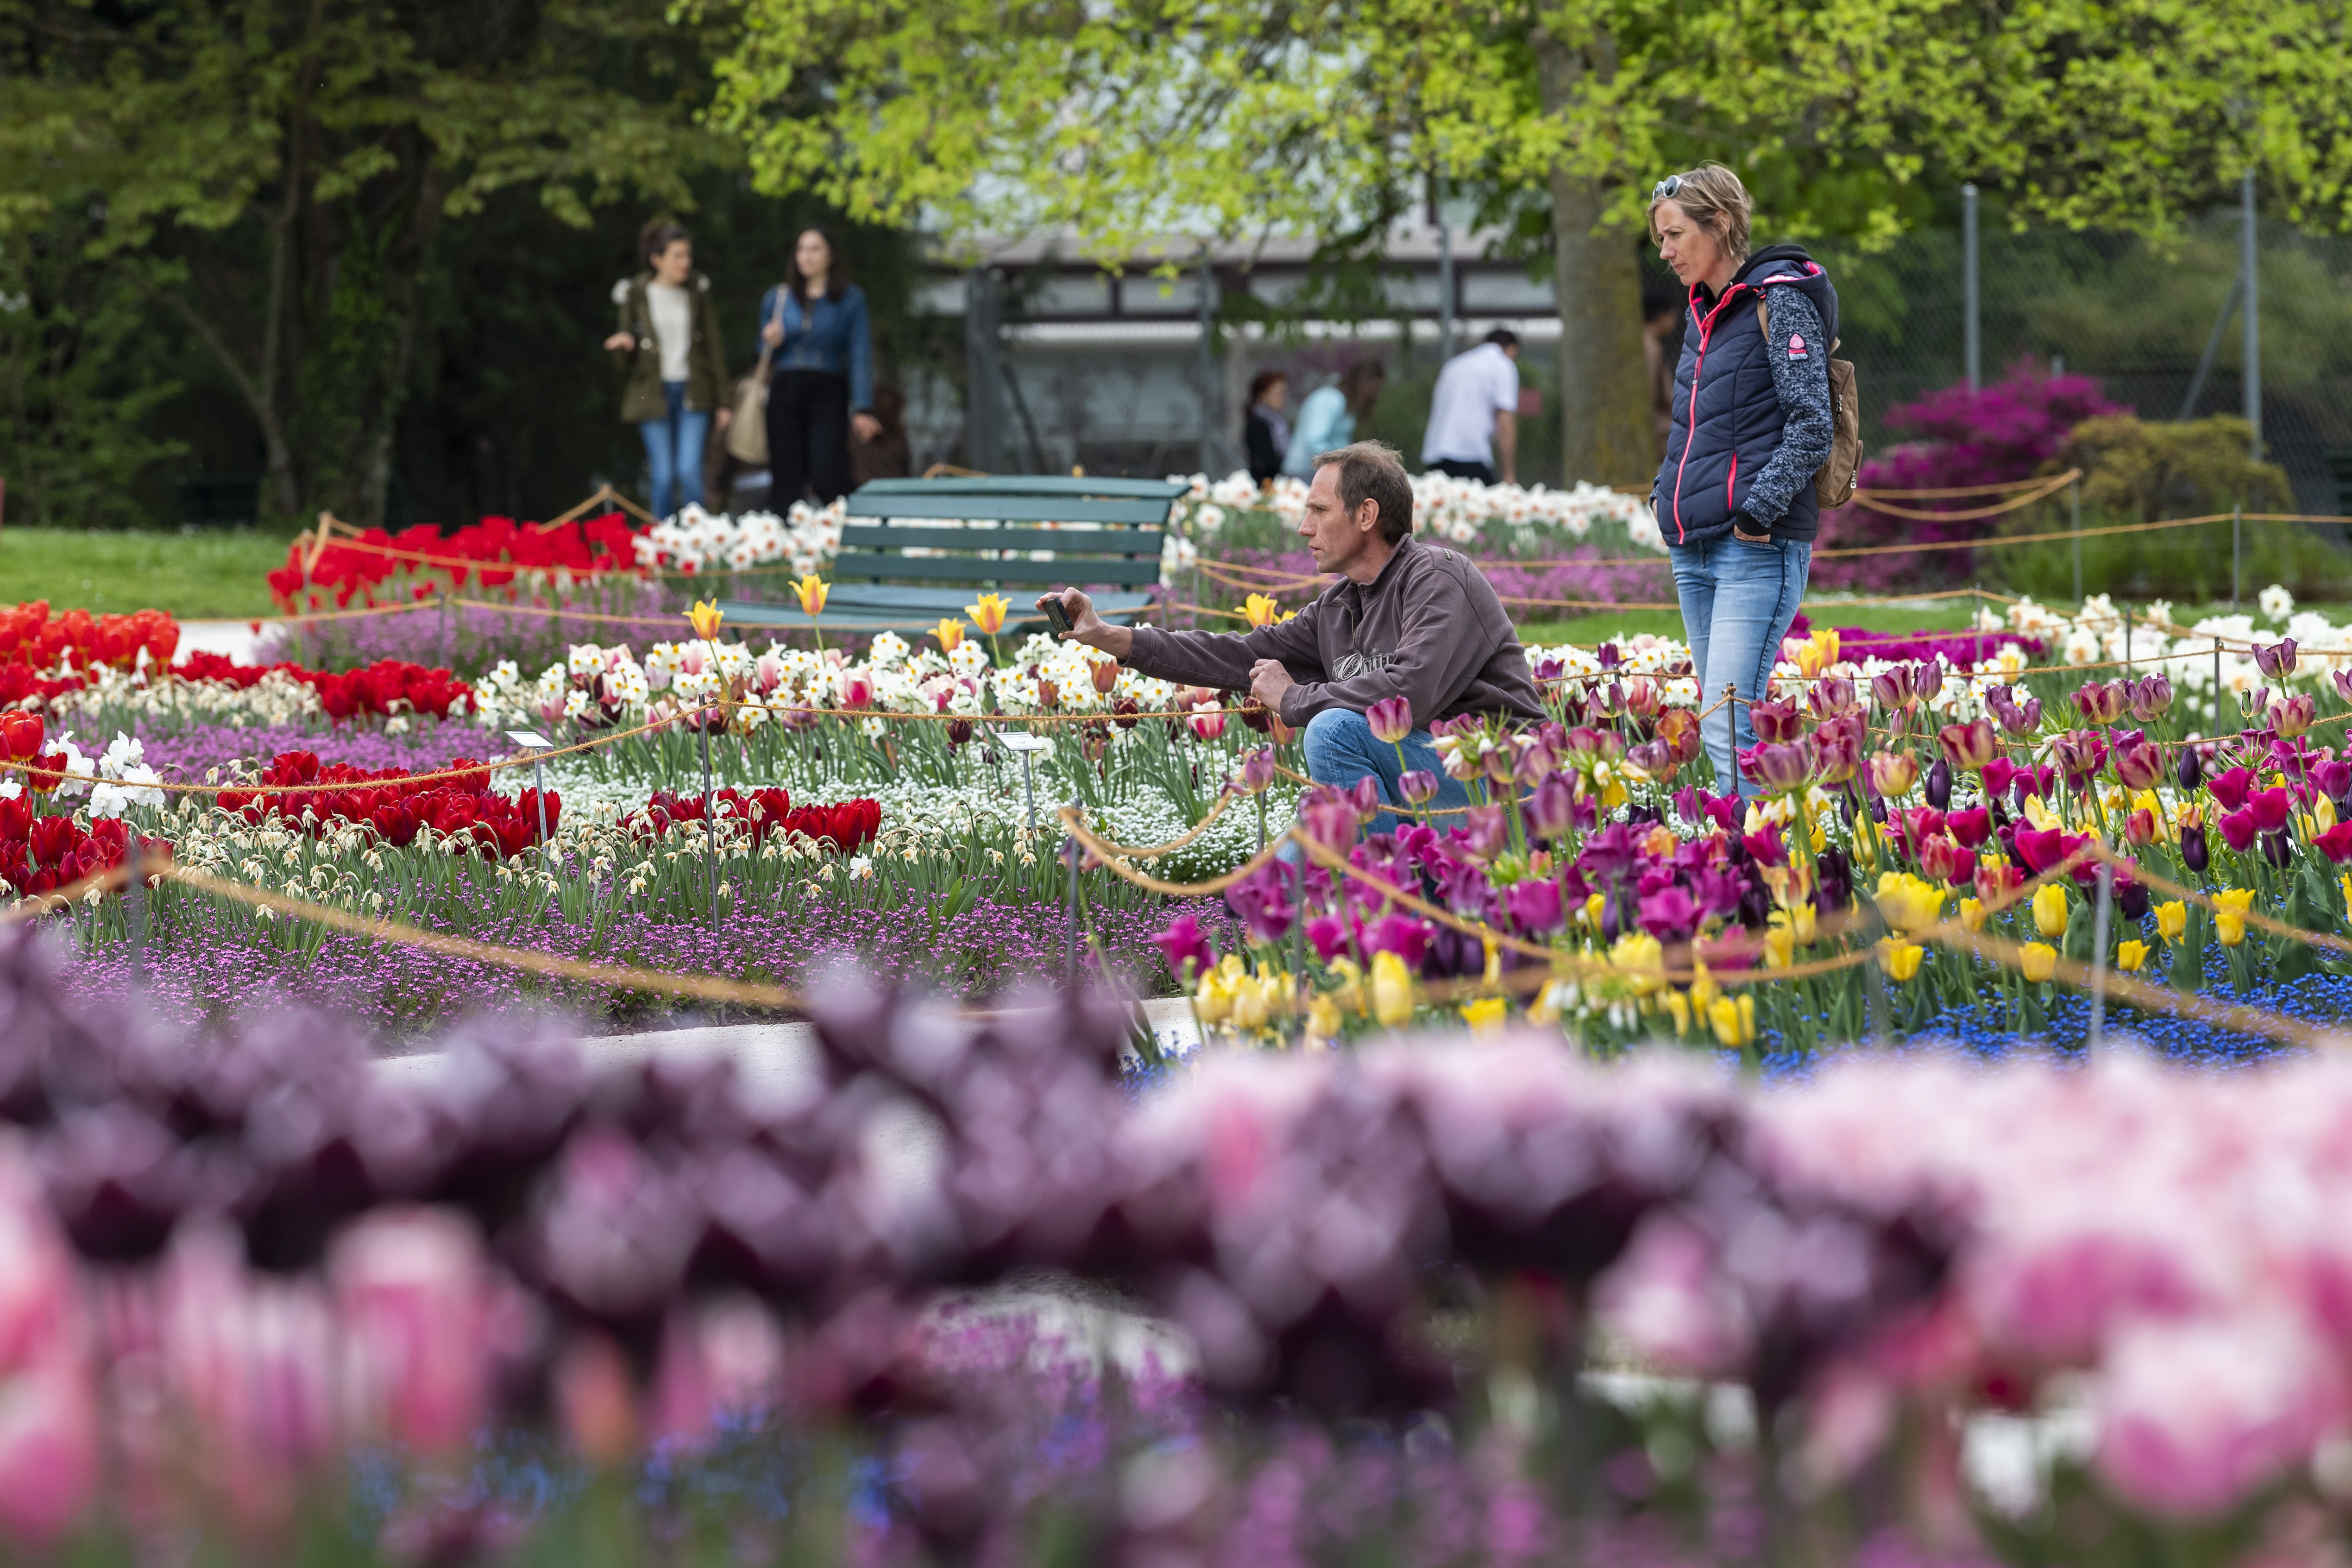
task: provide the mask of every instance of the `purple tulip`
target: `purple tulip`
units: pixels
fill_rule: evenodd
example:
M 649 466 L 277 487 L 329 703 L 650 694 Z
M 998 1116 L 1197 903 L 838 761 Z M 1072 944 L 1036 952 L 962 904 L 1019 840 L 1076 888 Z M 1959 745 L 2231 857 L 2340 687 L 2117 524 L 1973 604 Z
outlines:
M 1816 718 L 1824 720 L 1853 711 L 1859 704 L 1854 683 L 1850 677 L 1830 676 L 1815 680 L 1807 703 Z
M 2202 874 L 2210 866 L 2210 856 L 2205 831 L 2200 826 L 2183 824 L 2180 834 L 2180 851 L 2183 863 L 2190 872 Z
M 1225 890 L 1227 906 L 1242 920 L 1251 941 L 1264 943 L 1278 942 L 1288 931 L 1298 912 L 1286 900 L 1289 871 L 1278 863 L 1273 863 Z
M 1161 952 L 1170 970 L 1182 982 L 1189 984 L 1196 974 L 1214 966 L 1217 962 L 1217 955 L 1194 914 L 1188 912 L 1178 917 L 1166 930 L 1152 937 L 1151 941 Z
M 2176 783 L 2184 793 L 2195 791 L 2201 784 L 2202 771 L 2199 752 L 2194 746 L 2183 746 L 2175 773 Z
M 1273 784 L 1277 776 L 1276 750 L 1270 745 L 1244 754 L 1237 784 L 1245 793 L 1254 795 L 1262 793 Z
M 1739 763 L 1749 777 L 1761 787 L 1774 794 L 1791 793 L 1805 786 L 1812 772 L 1810 744 L 1801 741 L 1793 744 L 1764 743 L 1743 754 Z
M 1503 892 L 1504 908 L 1514 928 L 1528 936 L 1546 936 L 1560 930 L 1566 924 L 1559 884 L 1548 879 L 1530 879 L 1513 885 Z
M 1555 773 L 1547 776 L 1528 795 L 1521 807 L 1528 834 L 1548 844 L 1565 839 L 1574 828 L 1575 794 L 1565 774 Z
M 2311 770 L 2312 780 L 2315 786 L 2342 810 L 2348 796 L 2352 796 L 2352 762 L 2332 758 L 2316 763 Z
M 1938 757 L 1928 770 L 1926 776 L 1926 798 L 1927 805 L 1937 810 L 1948 809 L 1954 780 L 1952 764 L 1947 759 Z
M 2255 645 L 2252 651 L 2258 668 L 2266 679 L 2284 680 L 2293 674 L 2297 665 L 2297 646 L 2295 640 L 2290 637 L 2270 647 Z
M 2243 852 L 2252 847 L 2257 836 L 2258 826 L 2254 814 L 2250 808 L 2225 813 L 2218 823 L 2224 839 L 2233 850 Z
M 2116 776 L 2126 787 L 2134 790 L 2151 789 L 2164 775 L 2160 751 L 2142 739 L 2132 744 L 2119 744 L 2110 757 Z
M 1955 768 L 1980 769 L 1998 753 L 1998 738 L 1991 722 L 1980 718 L 1966 724 L 1947 724 L 1938 731 L 1938 742 L 1945 756 Z
M 2168 679 L 2159 671 L 2131 683 L 2130 705 L 2133 715 L 2143 722 L 2150 721 L 2165 713 L 2173 703 L 2174 694 Z
M 1324 914 L 1308 918 L 1304 934 L 1314 948 L 1319 960 L 1328 964 L 1337 956 L 1345 952 L 1348 946 L 1348 929 L 1345 921 L 1339 915 Z
M 1386 952 L 1394 952 L 1410 970 L 1418 971 L 1423 960 L 1431 932 L 1429 924 L 1418 917 L 1392 912 L 1367 929 L 1362 939 L 1367 954 Z
M 1637 921 L 1643 930 L 1663 941 L 1686 941 L 1698 925 L 1700 911 L 1689 894 L 1678 885 L 1671 885 L 1639 899 Z
M 1400 775 L 1399 791 L 1406 804 L 1417 807 L 1423 806 L 1437 795 L 1440 782 L 1434 773 L 1425 770 L 1408 770 Z
M 1471 805 L 1465 814 L 1465 843 L 1471 854 L 1482 859 L 1492 859 L 1500 855 L 1509 841 L 1509 826 L 1505 806 L 1498 805 Z

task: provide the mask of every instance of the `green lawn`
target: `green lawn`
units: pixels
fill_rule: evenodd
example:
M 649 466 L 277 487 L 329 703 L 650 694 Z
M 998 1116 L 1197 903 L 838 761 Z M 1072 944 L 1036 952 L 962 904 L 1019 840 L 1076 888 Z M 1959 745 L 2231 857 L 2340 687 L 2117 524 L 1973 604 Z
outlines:
M 1969 612 L 1966 600 L 1943 600 L 1921 608 L 1877 605 L 1857 606 L 1808 599 L 1802 608 L 1814 626 L 1857 627 L 1876 632 L 1959 632 L 1967 627 Z M 1668 610 L 1630 610 L 1597 613 L 1563 620 L 1523 623 L 1518 629 L 1523 643 L 1594 645 L 1605 639 L 1650 633 L 1680 639 L 1685 632 L 1679 612 Z M 2186 627 L 2207 616 L 2231 614 L 2231 606 L 2225 602 L 2201 605 L 2178 605 L 2173 611 L 2176 623 Z M 2318 612 L 2338 625 L 2352 624 L 2352 605 L 2298 604 L 2297 610 Z M 2242 609 L 2261 623 L 2262 618 L 2250 598 Z M 2053 602 L 2048 607 L 2062 614 L 2069 607 Z
M 0 527 L 0 604 L 46 599 L 57 610 L 78 607 L 100 613 L 126 613 L 150 607 L 166 609 L 181 619 L 242 618 L 275 613 L 263 574 L 285 563 L 289 539 L 251 530 L 214 530 L 186 532 L 53 530 Z

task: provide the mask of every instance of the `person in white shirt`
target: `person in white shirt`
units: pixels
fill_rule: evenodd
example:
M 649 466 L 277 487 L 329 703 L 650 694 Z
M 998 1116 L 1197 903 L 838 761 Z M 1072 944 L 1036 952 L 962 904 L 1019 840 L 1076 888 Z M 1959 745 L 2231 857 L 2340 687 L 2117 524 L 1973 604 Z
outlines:
M 1519 392 L 1517 370 L 1518 338 L 1507 329 L 1496 328 L 1476 347 L 1454 357 L 1443 367 L 1435 386 L 1422 454 L 1424 468 L 1489 484 L 1496 482 L 1496 455 L 1502 483 L 1516 483 L 1516 421 Z

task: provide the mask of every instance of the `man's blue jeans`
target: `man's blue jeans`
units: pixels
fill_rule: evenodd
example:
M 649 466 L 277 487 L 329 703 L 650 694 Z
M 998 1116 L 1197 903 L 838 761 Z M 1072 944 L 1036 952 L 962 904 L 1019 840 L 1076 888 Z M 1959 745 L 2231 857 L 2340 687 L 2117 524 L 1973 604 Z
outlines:
M 666 417 L 639 425 L 648 455 L 651 492 L 648 509 L 657 517 L 667 518 L 687 505 L 703 504 L 703 450 L 711 416 L 706 411 L 689 409 L 685 406 L 687 382 L 664 382 L 667 411 Z
M 1761 696 L 1806 587 L 1811 542 L 1777 539 L 1767 544 L 1744 543 L 1727 534 L 1706 543 L 1668 549 L 1703 711 L 1720 702 L 1728 685 L 1743 699 L 1702 719 L 1702 737 L 1717 776 L 1717 792 L 1753 796 L 1757 789 L 1739 776 L 1734 752 L 1757 743 L 1747 704 Z
M 1375 739 L 1362 712 L 1335 709 L 1315 714 L 1305 728 L 1303 742 L 1309 776 L 1317 783 L 1349 789 L 1368 776 L 1376 780 L 1381 801 L 1391 805 L 1404 804 L 1399 786 L 1398 747 Z M 1438 794 L 1425 805 L 1429 807 L 1463 807 L 1470 803 L 1465 784 L 1444 774 L 1432 735 L 1425 729 L 1416 728 L 1401 742 L 1408 767 L 1429 772 L 1438 777 Z M 1382 812 L 1370 824 L 1370 832 L 1396 832 L 1400 820 L 1393 813 Z M 1459 813 L 1450 817 L 1421 818 L 1440 830 L 1463 824 Z

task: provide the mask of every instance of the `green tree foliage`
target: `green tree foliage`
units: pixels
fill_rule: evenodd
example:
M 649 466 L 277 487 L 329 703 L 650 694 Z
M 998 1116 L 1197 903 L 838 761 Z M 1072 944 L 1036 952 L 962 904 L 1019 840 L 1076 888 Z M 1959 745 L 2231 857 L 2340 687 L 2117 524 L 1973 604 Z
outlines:
M 0 239 L 0 478 L 7 483 L 8 521 L 20 526 L 92 521 L 120 524 L 136 520 L 138 502 L 122 480 L 184 451 L 183 443 L 152 434 L 155 410 L 179 390 L 174 383 L 141 374 L 151 360 L 140 352 L 145 301 L 128 279 L 82 264 L 80 253 L 91 222 L 86 214 L 62 213 L 41 230 Z
M 55 214 L 85 208 L 103 216 L 80 246 L 89 268 L 137 285 L 209 352 L 259 426 L 266 457 L 265 509 L 295 519 L 321 505 L 362 521 L 381 516 L 419 317 L 419 287 L 446 222 L 475 213 L 499 192 L 525 190 L 562 224 L 586 227 L 592 206 L 635 192 L 681 207 L 689 200 L 688 174 L 730 151 L 695 125 L 707 33 L 670 25 L 658 0 L 491 0 L 456 5 L 427 0 L 166 0 L 130 7 L 87 0 L 0 0 L 0 238 L 57 230 Z
M 2344 222 L 2352 146 L 2338 106 L 2351 69 L 2342 0 L 2036 0 L 1955 6 L 1935 0 L 1809 0 L 1771 7 L 1673 0 L 1463 5 L 1457 0 L 745 0 L 741 36 L 722 64 L 718 121 L 744 139 L 757 179 L 772 188 L 812 187 L 873 221 L 934 220 L 959 233 L 1065 228 L 1092 255 L 1125 258 L 1144 237 L 1342 233 L 1407 203 L 1431 174 L 1486 193 L 1492 208 L 1546 208 L 1563 311 L 1561 398 L 1568 472 L 1608 479 L 1641 479 L 1650 463 L 1638 344 L 1639 279 L 1630 241 L 1654 180 L 1711 155 L 1741 168 L 1762 198 L 1761 232 L 1873 242 L 1930 209 L 1915 183 L 1977 178 L 2024 216 L 2165 234 L 2257 163 L 2276 206 L 2302 221 Z

